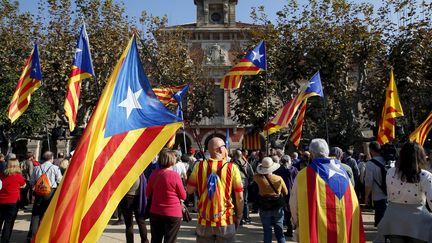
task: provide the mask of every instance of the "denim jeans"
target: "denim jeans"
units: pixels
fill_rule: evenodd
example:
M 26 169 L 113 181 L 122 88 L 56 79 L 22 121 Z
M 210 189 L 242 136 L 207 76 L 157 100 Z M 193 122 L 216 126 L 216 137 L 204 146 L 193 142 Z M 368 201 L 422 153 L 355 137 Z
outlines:
M 246 220 L 250 220 L 249 217 L 249 213 L 248 196 L 248 188 L 246 187 L 244 188 L 243 189 L 244 206 L 243 211 L 243 219 Z
M 283 228 L 284 212 L 282 208 L 275 210 L 260 210 L 259 214 L 260 216 L 263 227 L 264 235 L 264 243 L 271 243 L 272 241 L 272 226 L 274 227 L 275 235 L 278 243 L 285 243 L 285 238 L 283 232 Z

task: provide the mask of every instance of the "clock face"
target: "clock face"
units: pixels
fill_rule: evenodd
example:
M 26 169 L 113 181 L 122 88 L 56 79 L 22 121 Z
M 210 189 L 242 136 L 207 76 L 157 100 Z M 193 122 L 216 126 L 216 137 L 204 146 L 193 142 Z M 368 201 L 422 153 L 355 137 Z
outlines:
M 216 12 L 211 14 L 211 19 L 213 23 L 221 23 L 222 17 L 220 13 Z

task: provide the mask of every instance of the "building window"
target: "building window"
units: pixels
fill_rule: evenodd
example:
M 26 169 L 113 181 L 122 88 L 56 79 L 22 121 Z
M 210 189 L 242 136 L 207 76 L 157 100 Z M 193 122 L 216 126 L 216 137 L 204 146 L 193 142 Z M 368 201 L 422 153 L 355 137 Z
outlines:
M 215 106 L 216 116 L 224 116 L 224 90 L 220 88 L 219 89 L 219 85 L 214 89 L 215 95 Z
M 211 24 L 222 24 L 224 23 L 223 6 L 222 4 L 209 4 L 209 19 Z

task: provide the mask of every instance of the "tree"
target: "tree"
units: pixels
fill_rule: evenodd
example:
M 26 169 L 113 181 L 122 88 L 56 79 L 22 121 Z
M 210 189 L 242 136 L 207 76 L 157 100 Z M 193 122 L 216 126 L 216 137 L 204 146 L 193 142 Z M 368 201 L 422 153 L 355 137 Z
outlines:
M 186 97 L 187 101 L 184 110 L 184 117 L 186 122 L 192 124 L 196 124 L 205 117 L 211 117 L 214 112 L 212 97 L 214 90 L 214 85 L 212 80 L 206 79 L 204 69 L 202 65 L 202 58 L 199 57 L 199 53 L 191 52 L 186 41 L 190 37 L 189 33 L 180 27 L 167 27 L 168 21 L 167 17 L 157 17 L 150 15 L 144 11 L 140 20 L 141 24 L 146 28 L 142 32 L 141 42 L 143 45 L 142 59 L 145 60 L 144 65 L 153 87 L 165 87 L 186 84 L 190 84 L 190 91 Z
M 0 116 L 0 138 L 2 151 L 6 152 L 11 148 L 11 144 L 21 138 L 33 135 L 43 130 L 44 126 L 44 118 L 46 111 L 46 104 L 39 90 L 34 93 L 30 104 L 26 112 L 12 125 L 7 116 L 10 102 L 21 73 L 24 67 L 24 63 L 26 59 L 30 54 L 34 40 L 39 44 L 39 40 L 33 31 L 37 28 L 32 16 L 28 13 L 19 13 L 19 4 L 15 1 L 0 1 L 0 79 L 1 83 L 0 87 L 0 91 L 3 95 L 0 98 L 0 105 L 1 109 Z

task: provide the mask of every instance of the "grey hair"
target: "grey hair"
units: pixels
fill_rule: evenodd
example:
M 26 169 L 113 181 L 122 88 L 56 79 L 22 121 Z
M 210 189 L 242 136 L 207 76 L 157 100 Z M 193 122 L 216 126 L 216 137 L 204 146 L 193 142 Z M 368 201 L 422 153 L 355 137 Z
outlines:
M 292 162 L 291 157 L 287 155 L 283 155 L 285 156 L 282 156 L 281 161 L 281 163 L 287 163 L 291 164 Z
M 329 148 L 327 143 L 324 139 L 318 138 L 312 140 L 309 146 L 309 150 L 315 159 L 316 158 L 328 157 L 329 153 Z

